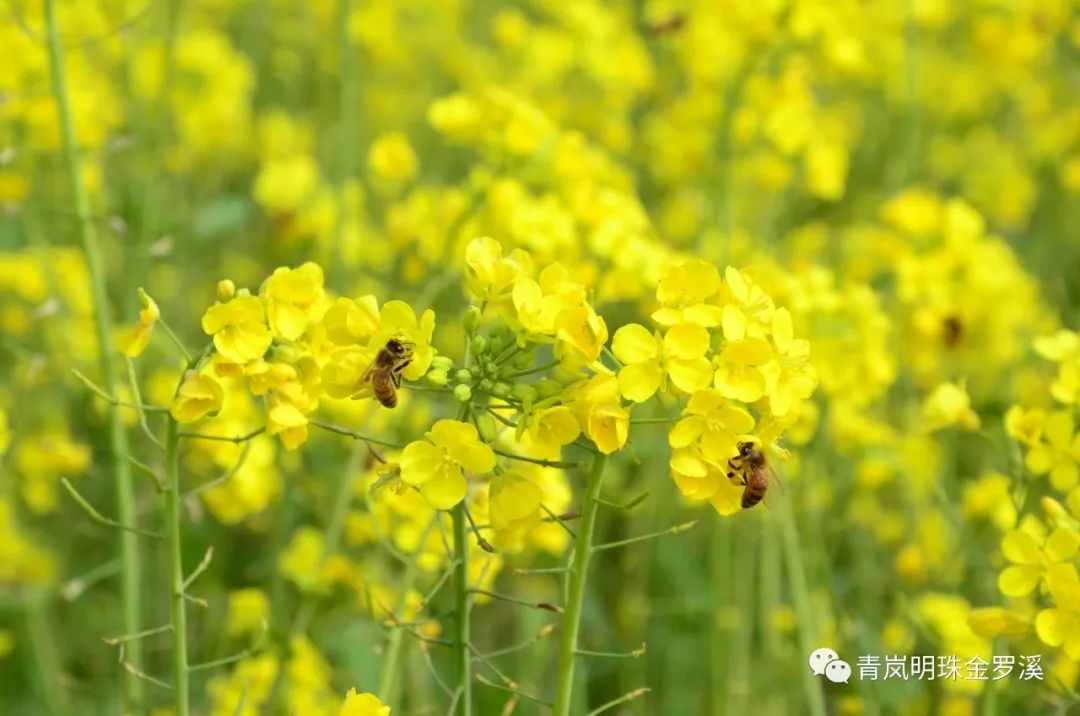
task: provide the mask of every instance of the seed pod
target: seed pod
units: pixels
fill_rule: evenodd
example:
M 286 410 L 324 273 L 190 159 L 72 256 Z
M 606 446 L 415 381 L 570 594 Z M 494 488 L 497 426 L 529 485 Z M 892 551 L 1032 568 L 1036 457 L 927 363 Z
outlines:
M 483 440 L 487 442 L 492 442 L 497 438 L 498 432 L 498 426 L 495 420 L 491 415 L 485 413 L 476 417 L 475 422 L 479 433 Z

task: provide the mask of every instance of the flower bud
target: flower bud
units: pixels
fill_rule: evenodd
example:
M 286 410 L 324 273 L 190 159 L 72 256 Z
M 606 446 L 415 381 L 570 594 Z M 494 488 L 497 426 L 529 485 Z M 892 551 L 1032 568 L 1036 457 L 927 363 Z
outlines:
M 454 396 L 457 401 L 464 403 L 472 399 L 472 392 L 470 386 L 462 384 L 458 384 L 454 389 Z
M 490 379 L 484 377 L 479 383 L 479 388 L 483 391 L 487 392 L 491 392 L 494 384 Z
M 492 442 L 497 438 L 498 432 L 498 426 L 495 420 L 490 414 L 485 413 L 478 416 L 475 421 L 477 429 L 482 439 L 487 442 Z
M 475 332 L 481 318 L 481 311 L 479 307 L 475 306 L 470 306 L 465 313 L 463 320 L 463 326 L 467 334 L 471 334 Z
M 497 382 L 490 391 L 495 396 L 501 398 L 506 398 L 511 392 L 510 386 L 504 382 Z
M 217 283 L 217 297 L 220 302 L 226 302 L 232 299 L 236 293 L 236 287 L 233 281 L 229 279 L 223 279 Z
M 436 368 L 429 371 L 426 376 L 429 382 L 437 386 L 443 386 L 447 385 L 449 378 L 447 371 L 439 368 Z
M 472 373 L 467 369 L 459 369 L 455 374 L 455 380 L 460 383 L 468 383 L 472 381 Z
M 524 352 L 514 357 L 512 361 L 512 366 L 516 369 L 521 370 L 529 368 L 533 366 L 535 359 L 535 357 L 532 352 Z
M 489 352 L 493 355 L 499 355 L 508 343 L 501 334 L 491 336 L 488 345 Z
M 472 349 L 475 356 L 483 353 L 487 347 L 487 339 L 483 336 L 477 336 L 472 339 Z
M 431 362 L 432 367 L 440 369 L 449 372 L 453 366 L 453 361 L 449 356 L 438 355 L 433 358 Z

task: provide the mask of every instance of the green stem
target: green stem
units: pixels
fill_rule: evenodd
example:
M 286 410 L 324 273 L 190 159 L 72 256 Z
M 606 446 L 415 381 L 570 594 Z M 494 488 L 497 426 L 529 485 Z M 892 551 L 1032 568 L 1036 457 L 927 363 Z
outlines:
M 179 445 L 178 425 L 170 416 L 167 421 L 166 444 L 166 486 L 165 497 L 166 545 L 170 586 L 170 621 L 173 631 L 173 672 L 174 716 L 189 716 L 189 703 L 186 616 L 184 598 L 184 577 L 183 573 L 180 516 Z
M 781 603 L 782 564 L 780 547 L 773 533 L 773 521 L 762 519 L 760 539 L 760 573 L 759 577 L 761 613 L 763 617 L 759 620 L 760 634 L 766 659 L 773 664 L 780 658 L 783 644 L 780 634 L 772 625 L 772 617 Z M 765 712 L 771 714 L 783 714 L 787 712 L 785 705 L 785 695 L 781 690 L 767 695 L 765 699 Z
M 556 701 L 553 712 L 554 716 L 569 716 L 574 683 L 575 660 L 578 652 L 577 645 L 578 632 L 583 608 L 588 567 L 592 554 L 592 543 L 599 503 L 598 502 L 607 455 L 599 454 L 594 459 L 587 481 L 583 498 L 581 519 L 574 551 L 572 567 L 569 577 L 566 612 L 561 625 Z
M 899 186 L 904 186 L 914 178 L 919 168 L 921 137 L 918 92 L 918 28 L 914 15 L 913 3 L 909 0 L 901 0 L 903 23 L 903 50 L 905 77 L 905 118 L 903 163 Z
M 817 633 L 815 612 L 810 600 L 805 568 L 802 559 L 801 546 L 789 496 L 781 496 L 777 501 L 780 505 L 779 518 L 791 592 L 798 619 L 798 633 L 801 654 L 809 654 L 819 646 L 816 641 Z M 803 669 L 803 677 L 810 713 L 814 716 L 825 716 L 826 712 L 821 684 L 809 669 Z
M 734 527 L 731 520 L 725 520 L 713 527 L 709 551 L 710 597 L 717 611 L 729 609 L 733 601 L 733 567 L 732 563 Z M 712 617 L 709 621 L 709 660 L 711 677 L 708 683 L 710 711 L 711 716 L 723 716 L 729 713 L 726 693 L 731 665 L 727 657 L 730 653 L 730 631 L 725 624 L 710 611 Z
M 387 646 L 383 656 L 377 695 L 383 703 L 397 703 L 400 682 L 398 678 L 401 666 L 401 656 L 404 640 L 404 628 L 394 628 L 390 633 Z M 416 579 L 419 558 L 427 542 L 428 535 L 436 525 L 437 515 L 430 523 L 422 535 L 419 544 L 406 565 L 401 588 L 401 595 L 395 610 L 394 621 L 399 619 L 397 615 L 405 605 L 406 596 L 413 587 Z
M 38 593 L 27 598 L 25 611 L 27 631 L 29 636 L 45 704 L 48 712 L 54 716 L 71 713 L 66 690 L 62 687 L 60 661 L 56 646 L 58 642 L 49 614 L 49 597 L 44 593 Z
M 749 701 L 751 682 L 750 666 L 752 657 L 753 623 L 751 619 L 738 620 L 729 652 L 728 693 L 728 713 L 747 713 L 750 709 Z M 749 528 L 755 526 L 743 519 L 735 525 L 735 544 L 732 556 L 734 573 L 733 582 L 737 586 L 733 602 L 738 614 L 754 614 L 756 600 L 753 567 L 757 561 L 755 539 Z
M 456 680 L 460 691 L 457 713 L 463 716 L 472 716 L 471 668 L 471 655 L 469 647 L 470 620 L 468 573 L 468 550 L 467 525 L 462 502 L 452 509 L 455 557 L 454 582 L 455 629 L 453 645 Z
M 56 14 L 56 0 L 45 0 L 46 31 L 50 69 L 62 138 L 63 150 L 77 221 L 78 231 L 91 281 L 91 289 L 98 347 L 98 360 L 105 391 L 112 396 L 118 394 L 113 362 L 113 332 L 109 310 L 104 265 L 88 196 L 82 181 L 82 163 L 78 152 L 76 135 L 63 62 L 62 48 Z M 128 442 L 119 405 L 109 408 L 109 456 L 116 494 L 118 522 L 129 525 L 136 525 L 136 513 L 131 471 L 127 460 Z M 124 633 L 139 631 L 141 621 L 140 588 L 141 581 L 139 547 L 136 534 L 120 534 L 122 623 Z M 127 709 L 137 713 L 143 711 L 144 691 L 142 682 L 136 676 L 128 675 L 123 678 Z M 126 654 L 127 661 L 138 669 L 142 668 L 143 652 L 141 644 L 131 644 Z

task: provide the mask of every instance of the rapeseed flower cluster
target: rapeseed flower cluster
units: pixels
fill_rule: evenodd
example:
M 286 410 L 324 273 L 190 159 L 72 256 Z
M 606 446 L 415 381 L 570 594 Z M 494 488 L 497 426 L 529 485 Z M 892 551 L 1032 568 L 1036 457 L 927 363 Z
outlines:
M 601 638 L 670 653 L 670 673 L 697 673 L 679 658 L 702 638 L 778 662 L 828 641 L 842 653 L 945 653 L 988 660 L 994 651 L 1046 652 L 1046 682 L 912 684 L 887 696 L 909 712 L 1021 708 L 1043 694 L 1064 709 L 1075 699 L 1079 664 L 1080 357 L 1066 220 L 1080 195 L 1080 108 L 1072 82 L 1080 28 L 1069 2 L 794 2 L 512 3 L 493 8 L 470 2 L 199 2 L 159 13 L 136 2 L 55 0 L 64 102 L 49 59 L 46 3 L 14 3 L 0 40 L 0 420 L 0 595 L 6 604 L 0 636 L 0 682 L 26 657 L 42 678 L 0 685 L 26 702 L 59 694 L 52 711 L 95 710 L 100 683 L 151 686 L 160 658 L 100 659 L 98 638 L 153 627 L 117 628 L 132 596 L 173 593 L 148 546 L 137 561 L 93 531 L 108 525 L 155 541 L 177 501 L 182 571 L 190 576 L 197 542 L 217 549 L 186 592 L 190 665 L 234 646 L 240 657 L 192 683 L 194 712 L 387 714 L 434 708 L 498 712 L 547 690 L 547 671 L 526 659 L 504 660 L 502 636 L 536 629 L 533 619 L 509 619 L 504 597 L 565 608 L 579 553 L 590 460 L 607 459 L 595 538 L 619 544 L 687 506 L 663 497 L 669 475 L 684 500 L 734 516 L 745 487 L 732 461 L 746 441 L 764 450 L 778 503 L 715 526 L 716 535 L 593 565 L 579 655 Z M 755 656 L 746 672 L 729 668 L 701 698 L 734 710 L 872 711 L 871 695 L 771 693 Z M 700 709 L 643 660 L 650 713 Z M 461 615 L 444 610 L 459 585 L 473 612 L 474 653 L 443 660 L 439 649 L 462 647 Z M 94 625 L 62 643 L 58 665 L 21 635 L 45 634 Z M 459 660 L 494 681 L 471 699 L 449 677 Z M 67 185 L 62 111 L 70 115 L 82 207 Z M 178 423 L 178 492 L 166 484 L 173 462 L 159 450 L 169 419 Z M 378 387 L 371 371 L 392 340 L 408 354 Z M 586 700 L 620 698 L 594 669 Z M 168 697 L 124 693 L 123 710 L 155 707 Z M 103 341 L 115 360 L 110 373 L 94 360 Z M 99 250 L 74 248 L 88 226 Z M 85 504 L 96 510 L 73 528 L 68 518 Z M 639 486 L 653 500 L 624 503 Z

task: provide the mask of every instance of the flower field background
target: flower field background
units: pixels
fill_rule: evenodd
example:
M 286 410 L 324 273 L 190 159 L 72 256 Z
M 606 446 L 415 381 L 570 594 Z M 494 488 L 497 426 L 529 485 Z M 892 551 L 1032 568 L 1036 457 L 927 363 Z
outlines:
M 0 714 L 306 715 L 535 714 L 1068 714 L 1080 709 L 1080 240 L 1080 5 L 1070 0 L 695 0 L 490 2 L 483 0 L 2 0 L 0 19 Z M 807 659 L 823 646 L 852 665 L 846 684 L 813 673 Z

